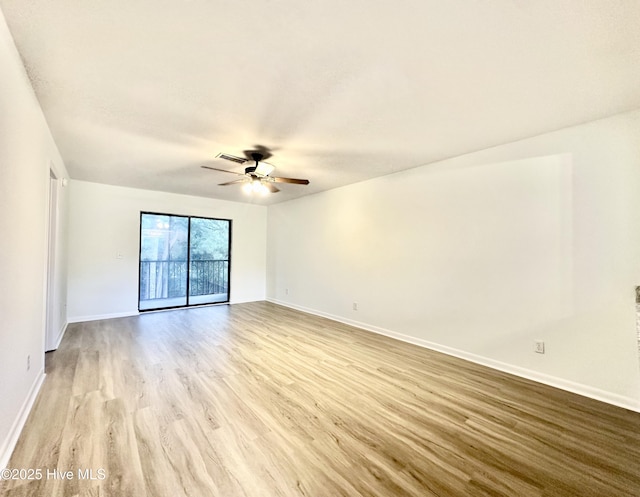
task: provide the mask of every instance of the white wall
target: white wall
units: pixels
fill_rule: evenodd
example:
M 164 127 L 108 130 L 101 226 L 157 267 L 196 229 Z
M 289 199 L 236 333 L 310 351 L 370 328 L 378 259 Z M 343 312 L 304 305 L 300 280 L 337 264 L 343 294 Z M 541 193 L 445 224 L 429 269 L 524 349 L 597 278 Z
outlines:
M 636 111 L 277 205 L 268 208 L 268 299 L 337 319 L 624 406 L 640 409 L 640 365 L 635 337 L 634 287 L 640 283 L 640 111 Z M 533 340 L 545 340 L 546 354 L 533 353 Z
M 3 17 L 0 11 L 0 376 L 3 380 L 0 385 L 0 469 L 5 466 L 44 376 L 46 263 L 49 183 L 49 167 L 53 167 L 58 178 L 68 175 L 51 135 Z M 53 313 L 56 317 L 56 327 L 64 330 L 65 322 L 64 310 L 66 295 L 64 276 L 66 272 L 64 249 L 66 236 L 66 189 L 60 189 L 57 271 L 53 287 L 58 295 Z M 27 371 L 27 356 L 30 356 L 31 366 Z
M 254 205 L 92 183 L 71 180 L 70 210 L 68 315 L 70 322 L 137 314 L 138 294 L 139 225 L 141 211 L 232 219 L 231 303 L 264 300 L 266 279 L 266 207 Z M 123 258 L 116 258 L 119 252 Z

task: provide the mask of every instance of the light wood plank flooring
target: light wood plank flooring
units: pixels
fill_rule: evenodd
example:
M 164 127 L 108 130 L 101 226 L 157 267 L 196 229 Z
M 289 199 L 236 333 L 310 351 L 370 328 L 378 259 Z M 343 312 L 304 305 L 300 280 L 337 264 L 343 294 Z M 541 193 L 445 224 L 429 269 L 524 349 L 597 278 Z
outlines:
M 73 479 L 46 478 L 30 481 L 0 482 L 0 494 L 7 496 L 275 496 L 506 496 L 510 497 L 549 496 L 603 497 L 640 495 L 640 415 L 354 328 L 264 302 L 147 314 L 142 316 L 71 325 L 59 350 L 47 357 L 47 377 L 12 458 L 10 467 L 73 471 Z M 77 470 L 93 470 L 94 479 L 78 479 Z M 106 471 L 106 479 L 100 480 L 99 469 Z

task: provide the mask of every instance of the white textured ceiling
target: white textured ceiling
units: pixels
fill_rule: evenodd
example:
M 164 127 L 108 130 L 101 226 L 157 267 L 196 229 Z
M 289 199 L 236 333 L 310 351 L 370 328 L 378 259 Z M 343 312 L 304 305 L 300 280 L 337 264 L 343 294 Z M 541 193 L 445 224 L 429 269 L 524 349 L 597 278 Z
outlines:
M 321 0 L 173 0 L 0 0 L 2 9 L 59 148 L 73 179 L 233 200 L 266 203 L 281 201 L 436 161 L 640 107 L 640 2 L 636 0 Z M 248 199 L 238 186 L 217 187 L 234 176 L 201 169 L 202 163 L 242 172 L 242 166 L 213 158 L 219 151 L 237 155 L 258 144 L 272 149 L 276 175 L 309 178 L 310 186 L 282 185 L 282 191 L 263 200 Z

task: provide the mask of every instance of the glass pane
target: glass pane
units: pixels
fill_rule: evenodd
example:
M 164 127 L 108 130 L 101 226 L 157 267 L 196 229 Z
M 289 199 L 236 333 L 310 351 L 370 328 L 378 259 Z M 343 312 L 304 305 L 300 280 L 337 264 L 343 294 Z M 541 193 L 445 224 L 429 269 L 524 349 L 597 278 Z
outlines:
M 139 309 L 143 310 L 182 306 L 187 305 L 187 259 L 188 237 L 188 218 L 173 216 L 149 214 L 141 214 L 140 292 Z
M 203 218 L 191 218 L 190 263 L 189 300 L 190 305 L 220 302 L 228 302 L 229 296 L 229 221 Z

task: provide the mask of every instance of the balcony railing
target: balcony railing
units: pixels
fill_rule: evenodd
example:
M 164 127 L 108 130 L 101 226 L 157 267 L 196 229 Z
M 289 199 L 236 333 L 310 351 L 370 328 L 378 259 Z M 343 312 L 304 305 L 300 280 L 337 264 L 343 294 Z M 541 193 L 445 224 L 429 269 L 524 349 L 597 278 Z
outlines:
M 187 296 L 187 260 L 173 261 L 150 260 L 140 262 L 140 301 L 181 297 Z M 229 260 L 191 260 L 190 265 L 189 278 L 189 296 L 197 296 L 228 293 L 228 287 Z

